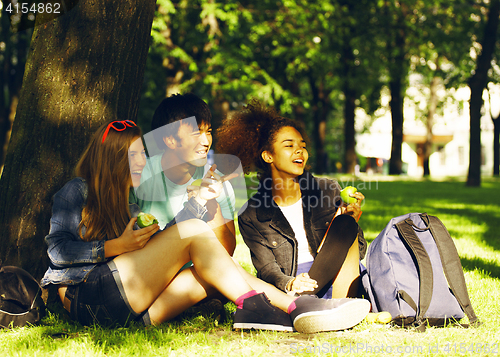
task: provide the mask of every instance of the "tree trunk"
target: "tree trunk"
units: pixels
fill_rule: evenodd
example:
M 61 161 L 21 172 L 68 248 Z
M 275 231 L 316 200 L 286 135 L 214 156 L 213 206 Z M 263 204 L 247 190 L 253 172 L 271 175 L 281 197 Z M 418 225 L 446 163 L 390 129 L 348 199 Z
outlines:
M 405 63 L 405 37 L 401 25 L 401 29 L 396 29 L 395 34 L 394 48 L 389 47 L 388 53 L 395 51 L 396 54 L 391 63 L 389 88 L 391 93 L 391 99 L 390 103 L 392 122 L 392 139 L 391 154 L 389 166 L 389 175 L 398 175 L 402 173 L 402 157 L 403 129 L 404 115 L 403 110 L 405 82 L 405 77 L 408 73 L 404 71 L 407 67 Z
M 398 175 L 402 173 L 402 154 L 403 132 L 403 120 L 404 122 L 403 111 L 402 78 L 395 77 L 395 78 L 391 80 L 389 84 L 391 95 L 390 108 L 391 106 L 392 128 L 392 137 L 391 154 L 389 166 L 389 175 Z
M 342 48 L 343 70 L 343 80 L 342 89 L 345 97 L 344 102 L 344 172 L 352 175 L 355 171 L 355 166 L 357 163 L 357 157 L 355 149 L 356 142 L 355 139 L 355 127 L 356 91 L 354 88 L 353 84 L 355 76 L 355 59 L 353 53 L 353 49 L 348 40 Z M 352 31 L 347 31 L 348 37 Z
M 493 158 L 493 175 L 496 176 L 500 176 L 499 169 L 500 171 L 500 141 L 499 143 L 500 137 L 500 115 L 494 119 L 492 118 L 494 126 L 493 153 L 494 153 Z
M 95 129 L 105 121 L 120 119 L 136 119 L 140 89 L 142 84 L 155 5 L 154 0 L 109 0 L 105 1 L 83 0 L 74 0 L 68 6 L 71 10 L 56 18 L 38 15 L 33 35 L 11 139 L 0 184 L 0 258 L 7 264 L 22 267 L 38 278 L 43 274 L 47 262 L 44 236 L 48 233 L 52 196 L 72 177 L 75 164 Z
M 326 136 L 326 119 L 329 111 L 327 100 L 328 95 L 324 92 L 322 84 L 317 85 L 312 75 L 309 75 L 309 81 L 313 98 L 312 116 L 313 118 L 313 130 L 312 139 L 315 151 L 314 170 L 316 174 L 328 173 L 328 157 L 324 147 Z
M 356 109 L 355 101 L 356 97 L 355 95 L 355 91 L 351 89 L 344 89 L 345 100 L 344 103 L 344 129 L 345 151 L 344 155 L 345 167 L 345 173 L 353 174 L 355 171 L 355 166 L 357 163 L 357 157 L 355 149 L 356 142 L 355 137 L 355 107 Z M 348 86 L 349 84 L 345 85 Z
M 0 57 L 0 152 L 0 178 L 2 171 L 6 153 L 10 137 L 10 133 L 16 110 L 23 78 L 29 44 L 31 37 L 32 31 L 28 26 L 34 23 L 29 20 L 28 16 L 21 16 L 20 21 L 11 25 L 6 12 L 0 18 L 1 23 L 0 32 L 3 38 L 4 48 Z M 7 5 L 7 1 L 2 1 L 4 10 Z
M 481 44 L 482 50 L 476 61 L 476 70 L 474 74 L 470 79 L 468 84 L 471 92 L 470 103 L 470 137 L 469 168 L 466 186 L 481 186 L 481 131 L 480 127 L 481 115 L 481 109 L 483 105 L 483 92 L 486 87 L 488 79 L 488 72 L 491 67 L 491 62 L 496 42 L 498 25 L 500 10 L 500 0 L 491 0 L 488 17 L 483 40 Z
M 426 125 L 427 129 L 426 140 L 423 147 L 423 175 L 426 177 L 430 175 L 429 157 L 432 153 L 433 137 L 432 129 L 434 122 L 434 116 L 436 112 L 437 104 L 438 100 L 437 93 L 437 89 L 439 82 L 439 77 L 434 77 L 431 81 L 430 88 L 430 95 L 428 107 L 427 120 Z

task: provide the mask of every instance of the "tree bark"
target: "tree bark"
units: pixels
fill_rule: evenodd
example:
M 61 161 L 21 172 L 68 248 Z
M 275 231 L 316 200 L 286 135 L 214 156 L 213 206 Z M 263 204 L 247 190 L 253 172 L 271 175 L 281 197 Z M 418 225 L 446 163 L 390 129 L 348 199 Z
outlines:
M 51 210 L 51 198 L 73 175 L 73 168 L 94 130 L 104 122 L 112 120 L 136 119 L 140 89 L 142 84 L 155 5 L 155 0 L 110 0 L 104 1 L 84 0 L 65 1 L 71 10 L 58 17 L 51 15 L 38 15 L 33 35 L 11 139 L 0 184 L 0 258 L 7 264 L 22 267 L 39 279 L 47 267 L 46 248 L 43 237 L 48 233 Z
M 344 165 L 344 173 L 354 174 L 355 170 L 355 166 L 357 163 L 357 157 L 355 149 L 356 142 L 355 139 L 355 127 L 356 91 L 353 86 L 355 75 L 355 59 L 353 53 L 353 49 L 348 40 L 347 40 L 342 49 L 344 79 L 343 79 L 342 90 L 344 94 Z M 346 32 L 350 35 L 351 31 Z
M 389 84 L 391 95 L 391 99 L 390 103 L 392 123 L 392 137 L 391 154 L 389 166 L 389 175 L 398 175 L 402 173 L 402 154 L 403 132 L 403 123 L 404 119 L 403 114 L 403 99 L 402 90 L 403 86 L 401 77 L 394 77 Z
M 5 12 L 0 19 L 1 24 L 0 33 L 3 39 L 4 49 L 0 58 L 0 153 L 0 178 L 2 171 L 6 153 L 10 137 L 10 134 L 19 98 L 29 44 L 31 37 L 32 31 L 28 26 L 34 23 L 29 20 L 28 16 L 21 16 L 19 22 L 11 25 L 9 18 Z M 3 10 L 7 5 L 7 1 L 3 0 Z
M 353 174 L 355 171 L 355 167 L 357 163 L 357 157 L 355 149 L 356 144 L 355 135 L 355 111 L 356 107 L 355 102 L 356 98 L 355 91 L 346 87 L 344 91 L 345 98 L 344 105 L 344 129 L 345 151 L 344 155 L 345 167 L 345 173 Z M 345 87 L 349 86 L 347 83 Z
M 327 101 L 328 96 L 323 89 L 323 85 L 321 82 L 317 85 L 313 76 L 309 74 L 309 81 L 313 98 L 312 116 L 313 118 L 313 131 L 312 138 L 315 151 L 314 172 L 318 174 L 321 174 L 329 172 L 328 163 L 328 157 L 325 150 L 326 128 L 326 120 L 328 115 L 329 107 Z
M 497 33 L 500 11 L 500 0 L 491 0 L 490 7 L 483 40 L 481 44 L 482 50 L 476 61 L 476 69 L 474 74 L 470 79 L 468 84 L 471 92 L 470 101 L 470 138 L 469 167 L 466 186 L 481 186 L 481 130 L 480 126 L 481 116 L 481 109 L 483 105 L 483 92 L 486 87 L 488 79 L 488 72 L 491 67 L 491 62 L 497 39 Z
M 500 115 L 493 119 L 492 117 L 494 128 L 493 149 L 493 175 L 498 177 L 499 175 L 500 177 L 500 141 Z
M 405 82 L 406 70 L 407 66 L 405 62 L 405 37 L 403 28 L 400 23 L 398 28 L 396 28 L 395 34 L 394 47 L 389 46 L 388 53 L 395 51 L 395 54 L 391 62 L 389 87 L 391 94 L 391 99 L 390 103 L 392 122 L 392 136 L 391 155 L 389 165 L 389 175 L 398 175 L 402 173 L 402 155 L 403 133 L 404 112 L 403 111 Z

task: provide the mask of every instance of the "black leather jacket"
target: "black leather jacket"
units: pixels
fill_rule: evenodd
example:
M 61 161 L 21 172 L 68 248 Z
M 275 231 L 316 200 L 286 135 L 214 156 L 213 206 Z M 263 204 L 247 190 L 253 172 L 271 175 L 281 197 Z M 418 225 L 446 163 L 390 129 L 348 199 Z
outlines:
M 263 280 L 274 285 L 279 289 L 285 291 L 287 283 L 296 275 L 298 250 L 294 232 L 279 208 L 272 198 L 271 185 L 261 181 L 259 191 L 246 203 L 249 204 L 240 211 L 238 221 L 240 232 L 245 242 L 250 249 L 252 261 L 257 271 L 257 276 Z M 319 246 L 337 209 L 341 205 L 340 192 L 340 185 L 335 181 L 323 178 L 317 178 L 308 172 L 304 172 L 299 178 L 302 196 L 304 221 L 304 226 L 311 253 L 315 257 Z M 367 246 L 362 230 L 358 236 L 360 252 L 360 259 L 364 258 Z

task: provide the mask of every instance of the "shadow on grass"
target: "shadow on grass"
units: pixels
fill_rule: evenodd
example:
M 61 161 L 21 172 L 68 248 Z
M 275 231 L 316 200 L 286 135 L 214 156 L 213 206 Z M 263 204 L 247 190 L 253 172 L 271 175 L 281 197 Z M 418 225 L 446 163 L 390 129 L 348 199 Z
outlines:
M 467 187 L 461 182 L 451 180 L 446 182 L 423 181 L 419 182 L 411 181 L 378 182 L 375 186 L 372 182 L 371 188 L 363 192 L 366 197 L 366 202 L 363 208 L 364 213 L 360 221 L 361 226 L 365 231 L 372 232 L 366 238 L 369 243 L 377 236 L 372 233 L 382 231 L 391 218 L 412 212 L 426 212 L 441 219 L 453 238 L 464 239 L 468 240 L 474 244 L 487 245 L 497 252 L 500 252 L 500 240 L 498 236 L 500 229 L 500 211 L 498 203 L 500 199 L 500 181 L 485 182 L 482 187 L 477 188 Z M 493 262 L 479 258 L 462 258 L 462 266 L 467 270 L 482 269 L 493 277 L 500 279 L 500 267 Z M 463 229 L 470 229 L 470 225 L 480 227 L 485 232 L 468 235 Z
M 473 271 L 477 269 L 484 271 L 485 273 L 493 278 L 500 279 L 500 266 L 490 261 L 486 261 L 480 258 L 472 258 L 474 259 L 466 258 L 461 258 L 462 268 L 468 271 Z

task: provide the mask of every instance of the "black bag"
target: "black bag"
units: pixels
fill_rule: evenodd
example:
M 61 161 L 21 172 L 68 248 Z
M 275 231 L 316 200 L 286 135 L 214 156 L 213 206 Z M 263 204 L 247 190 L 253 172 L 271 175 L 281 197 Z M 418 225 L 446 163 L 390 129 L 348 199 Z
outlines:
M 387 311 L 391 313 L 394 323 L 407 327 L 414 326 L 421 331 L 425 330 L 426 323 L 435 326 L 442 326 L 459 320 L 466 314 L 471 324 L 476 326 L 480 324 L 470 302 L 460 260 L 452 238 L 442 222 L 436 217 L 425 214 L 412 213 L 394 218 L 370 245 L 367 254 L 367 272 L 363 277 L 363 284 L 368 293 L 374 312 Z
M 4 328 L 21 327 L 30 324 L 37 324 L 45 314 L 45 305 L 41 295 L 42 291 L 38 282 L 27 272 L 19 267 L 11 266 L 5 266 L 0 268 L 0 328 Z

